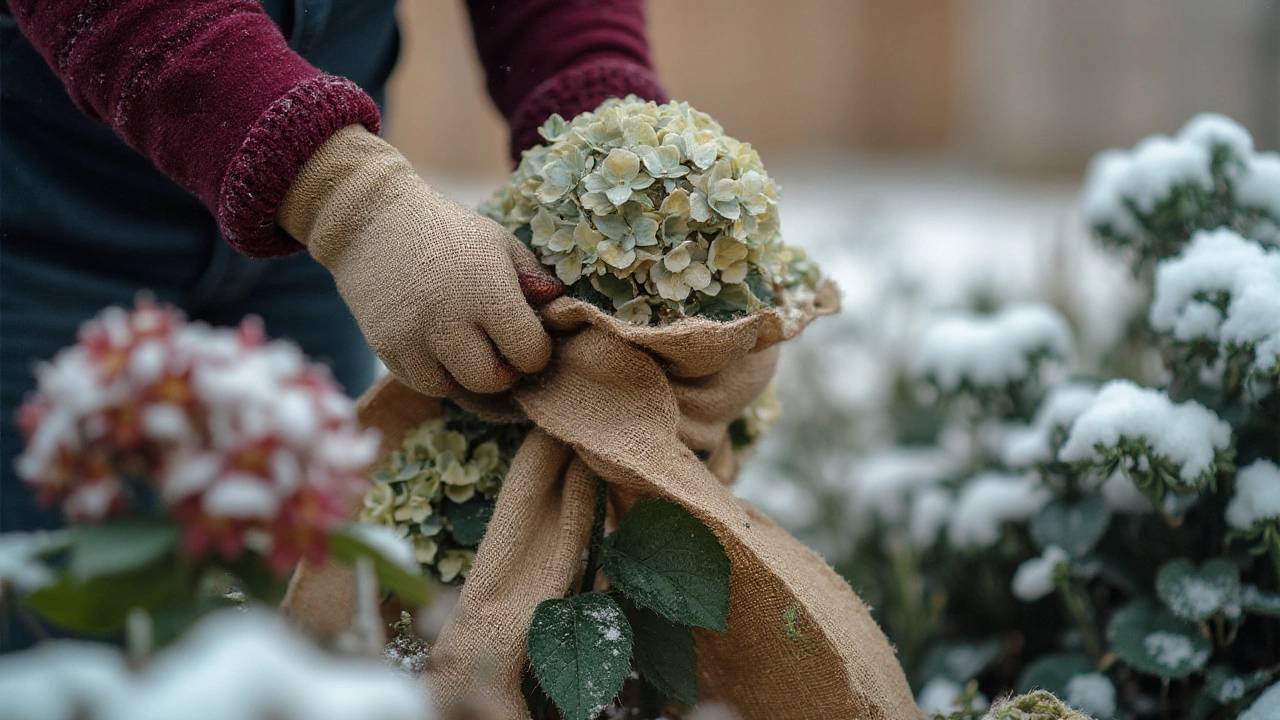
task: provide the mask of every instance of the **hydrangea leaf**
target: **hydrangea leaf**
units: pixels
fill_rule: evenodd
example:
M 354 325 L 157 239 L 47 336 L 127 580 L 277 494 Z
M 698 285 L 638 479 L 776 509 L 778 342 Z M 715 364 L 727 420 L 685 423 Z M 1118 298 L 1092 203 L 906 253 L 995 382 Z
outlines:
M 1232 563 L 1223 559 L 1214 559 L 1206 562 L 1198 569 L 1187 558 L 1177 558 L 1166 563 L 1159 569 L 1156 579 L 1156 591 L 1163 603 L 1177 616 L 1188 620 L 1203 621 L 1222 611 L 1238 616 L 1241 603 L 1241 588 L 1238 568 Z
M 98 577 L 79 583 L 68 572 L 54 585 L 40 589 L 25 598 L 22 603 L 54 624 L 79 633 L 94 635 L 112 634 L 121 630 L 130 611 L 137 607 L 152 612 L 187 608 L 191 592 L 184 584 L 181 573 L 175 572 L 169 563 L 153 563 L 137 570 Z
M 1112 649 L 1137 670 L 1162 678 L 1181 678 L 1203 668 L 1210 658 L 1213 647 L 1209 639 L 1203 636 L 1195 625 L 1146 600 L 1140 600 L 1117 611 L 1108 625 L 1107 635 Z
M 1035 690 L 1046 690 L 1060 697 L 1065 697 L 1068 684 L 1073 677 L 1096 672 L 1096 668 L 1089 658 L 1081 653 L 1065 652 L 1042 656 L 1027 666 L 1019 677 L 1015 687 L 1016 693 L 1026 693 Z
M 1004 644 L 998 637 L 985 640 L 970 642 L 957 642 L 941 643 L 931 649 L 920 666 L 919 677 L 923 680 L 940 677 L 962 684 L 975 678 L 1000 657 Z
M 1280 617 L 1280 596 L 1262 591 L 1256 586 L 1250 584 L 1243 586 L 1241 593 L 1242 602 L 1244 609 L 1251 613 L 1273 617 Z
M 97 526 L 86 526 L 75 529 L 69 568 L 72 578 L 79 582 L 138 569 L 148 565 L 170 552 L 177 546 L 178 528 L 170 523 L 148 522 L 116 522 Z
M 592 720 L 619 692 L 629 671 L 633 641 L 631 628 L 619 605 L 607 595 L 593 592 L 566 599 L 545 600 L 536 607 L 526 641 L 527 651 L 534 674 L 544 691 L 560 709 L 566 720 Z
M 620 602 L 633 631 L 636 665 L 641 675 L 668 698 L 692 707 L 698 703 L 698 683 L 696 671 L 697 660 L 695 643 L 690 627 L 673 623 L 654 612 L 638 606 L 624 598 Z
M 614 587 L 638 604 L 653 610 L 673 622 L 727 632 L 730 564 L 722 546 L 710 530 L 680 505 L 666 500 L 648 499 L 636 503 L 604 543 L 603 570 Z
M 422 578 L 411 573 L 348 530 L 335 532 L 329 539 L 329 548 L 334 558 L 341 562 L 352 564 L 361 558 L 369 558 L 373 563 L 375 572 L 382 587 L 394 593 L 405 602 L 414 605 L 424 605 L 428 599 L 427 586 Z
M 1243 675 L 1236 674 L 1230 667 L 1223 665 L 1215 665 L 1206 672 L 1204 691 L 1218 703 L 1227 704 L 1238 702 L 1244 698 L 1248 693 L 1266 684 L 1270 677 L 1269 673 L 1265 670 L 1260 670 Z
M 1037 544 L 1043 549 L 1054 546 L 1062 548 L 1073 558 L 1082 558 L 1096 546 L 1108 527 L 1110 516 L 1108 505 L 1102 495 L 1092 494 L 1083 496 L 1075 500 L 1056 499 L 1045 505 L 1031 522 L 1030 531 Z
M 493 514 L 494 502 L 480 498 L 473 498 L 463 503 L 456 503 L 450 502 L 446 505 L 445 514 L 455 540 L 461 545 L 471 548 L 477 547 L 486 532 L 489 521 Z

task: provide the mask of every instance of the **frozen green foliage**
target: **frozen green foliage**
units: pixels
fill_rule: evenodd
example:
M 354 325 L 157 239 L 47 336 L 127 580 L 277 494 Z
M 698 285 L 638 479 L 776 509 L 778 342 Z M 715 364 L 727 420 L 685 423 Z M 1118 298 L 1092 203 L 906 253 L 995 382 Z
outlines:
M 876 454 L 949 457 L 951 470 L 894 485 L 893 503 L 869 503 L 877 484 L 857 475 L 849 514 L 805 528 L 806 539 L 832 551 L 826 555 L 867 600 L 898 650 L 920 699 L 944 709 L 963 687 L 993 698 L 1013 692 L 1049 691 L 995 706 L 988 717 L 1095 717 L 1131 720 L 1228 720 L 1276 702 L 1263 689 L 1280 679 L 1280 397 L 1273 354 L 1280 351 L 1280 279 L 1275 218 L 1280 217 L 1280 157 L 1255 151 L 1245 130 L 1218 115 L 1194 119 L 1176 138 L 1158 137 L 1098 159 L 1084 193 L 1086 216 L 1102 245 L 1120 248 L 1149 298 L 1114 344 L 1075 358 L 1070 326 L 1050 312 L 984 306 L 981 313 L 950 313 L 923 328 L 912 368 L 905 368 L 891 413 L 892 435 L 912 444 Z M 952 718 L 979 718 L 971 706 Z

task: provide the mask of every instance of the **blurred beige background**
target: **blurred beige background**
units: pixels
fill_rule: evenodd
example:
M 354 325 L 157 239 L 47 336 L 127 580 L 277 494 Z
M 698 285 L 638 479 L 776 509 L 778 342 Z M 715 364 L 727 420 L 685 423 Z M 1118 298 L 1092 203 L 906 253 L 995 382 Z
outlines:
M 660 74 L 672 94 L 716 116 L 730 133 L 759 147 L 767 163 L 780 158 L 844 154 L 882 158 L 933 158 L 1000 171 L 1078 173 L 1093 153 L 1108 146 L 1130 144 L 1151 132 L 1172 132 L 1196 112 L 1211 109 L 1230 114 L 1250 128 L 1262 149 L 1280 146 L 1280 0 L 649 0 L 650 36 Z M 392 86 L 389 135 L 427 174 L 487 182 L 506 173 L 505 128 L 487 99 L 461 0 L 402 0 L 400 9 L 406 50 Z

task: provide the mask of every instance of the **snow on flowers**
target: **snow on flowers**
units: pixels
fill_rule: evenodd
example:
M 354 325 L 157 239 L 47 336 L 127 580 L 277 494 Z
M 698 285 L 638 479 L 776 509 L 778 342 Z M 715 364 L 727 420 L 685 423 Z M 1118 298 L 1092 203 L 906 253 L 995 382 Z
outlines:
M 526 241 L 573 291 L 628 321 L 642 324 L 695 315 L 722 319 L 774 305 L 779 294 L 814 289 L 818 272 L 800 250 L 783 245 L 779 232 L 776 183 L 766 172 L 755 149 L 728 136 L 711 117 L 679 102 L 660 105 L 630 96 L 624 100 L 613 99 L 568 121 L 555 114 L 539 130 L 548 143 L 527 151 L 508 184 L 480 209 Z
M 362 470 L 375 458 L 377 436 L 358 427 L 353 407 L 323 366 L 308 362 L 294 344 L 266 340 L 260 321 L 249 317 L 234 331 L 186 321 L 178 311 L 143 299 L 132 311 L 109 307 L 81 328 L 77 342 L 37 369 L 37 392 L 19 410 L 19 424 L 28 441 L 16 467 L 45 504 L 59 503 L 70 521 L 97 523 L 113 516 L 166 512 L 181 522 L 183 548 L 189 555 L 235 559 L 247 549 L 260 553 L 277 571 L 284 572 L 300 558 L 323 556 L 328 536 L 344 521 L 344 505 L 363 490 Z

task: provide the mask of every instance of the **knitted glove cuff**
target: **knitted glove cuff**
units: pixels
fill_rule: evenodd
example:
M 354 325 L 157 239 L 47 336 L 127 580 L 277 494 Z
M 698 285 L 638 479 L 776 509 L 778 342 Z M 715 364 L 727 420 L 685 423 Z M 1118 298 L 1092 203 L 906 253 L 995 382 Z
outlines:
M 259 258 L 282 257 L 302 251 L 304 247 L 277 226 L 276 213 L 299 172 L 313 152 L 342 127 L 359 123 L 375 134 L 380 130 L 380 113 L 372 99 L 353 82 L 336 76 L 321 74 L 297 85 L 273 103 L 250 128 L 244 141 L 227 168 L 220 186 L 217 214 L 218 223 L 227 242 L 241 252 Z

